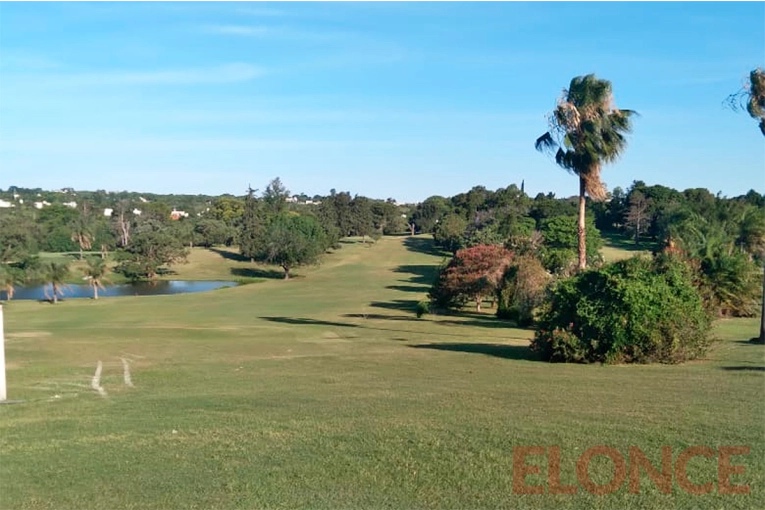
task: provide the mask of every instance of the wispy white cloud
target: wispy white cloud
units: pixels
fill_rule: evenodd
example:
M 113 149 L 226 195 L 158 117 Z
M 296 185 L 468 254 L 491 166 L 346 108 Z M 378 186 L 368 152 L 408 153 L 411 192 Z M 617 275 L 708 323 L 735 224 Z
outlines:
M 224 24 L 226 25 L 206 25 L 202 27 L 202 32 L 212 34 L 232 36 L 265 38 L 285 40 L 317 42 L 336 41 L 355 37 L 358 35 L 353 33 L 340 31 L 318 31 L 308 30 L 286 26 L 242 25 Z
M 53 73 L 42 75 L 24 75 L 20 74 L 5 76 L 5 82 L 27 83 L 45 87 L 54 86 L 82 86 L 151 85 L 196 85 L 238 83 L 250 81 L 263 75 L 267 72 L 264 68 L 246 63 L 230 63 L 217 66 L 175 69 L 164 69 L 144 71 L 124 70 L 97 72 L 69 73 Z
M 270 34 L 268 33 L 273 33 L 273 29 L 269 29 L 268 27 L 260 26 L 227 25 L 226 25 L 214 25 L 205 27 L 205 32 L 224 35 L 249 36 L 265 36 Z
M 137 151 L 175 154 L 181 152 L 238 151 L 245 153 L 256 153 L 262 151 L 325 150 L 354 147 L 397 146 L 416 143 L 410 141 L 384 140 L 309 140 L 287 139 L 237 138 L 199 138 L 189 139 L 149 138 L 127 139 L 81 137 L 83 138 L 49 138 L 12 140 L 7 138 L 0 140 L 0 152 L 31 152 L 40 153 L 45 152 L 63 154 L 80 153 L 85 149 L 91 154 L 133 154 Z

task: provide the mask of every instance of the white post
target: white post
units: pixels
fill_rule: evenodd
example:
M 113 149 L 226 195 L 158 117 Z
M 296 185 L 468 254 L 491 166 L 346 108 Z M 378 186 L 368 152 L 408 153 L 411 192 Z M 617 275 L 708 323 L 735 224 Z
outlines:
M 4 327 L 3 312 L 2 305 L 0 305 L 0 402 L 7 400 L 6 379 L 5 363 L 4 342 Z

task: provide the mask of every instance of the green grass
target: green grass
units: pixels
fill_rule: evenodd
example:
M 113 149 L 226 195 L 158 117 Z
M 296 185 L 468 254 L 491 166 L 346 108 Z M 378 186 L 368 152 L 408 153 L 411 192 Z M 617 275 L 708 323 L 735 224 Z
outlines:
M 240 255 L 237 248 L 221 247 L 209 248 L 194 247 L 190 249 L 186 263 L 172 265 L 169 272 L 160 276 L 159 279 L 174 280 L 233 280 L 245 282 L 261 281 L 265 278 L 282 278 L 284 273 L 281 269 L 252 263 Z
M 643 241 L 640 245 L 636 245 L 633 239 L 623 235 L 610 233 L 601 233 L 605 244 L 601 249 L 601 253 L 606 262 L 614 262 L 632 257 L 636 255 L 645 256 L 650 255 L 656 243 Z
M 414 318 L 414 304 L 425 296 L 439 260 L 427 237 L 386 238 L 374 245 L 346 244 L 317 268 L 299 269 L 297 278 L 188 295 L 70 300 L 57 305 L 18 301 L 5 305 L 9 396 L 24 403 L 0 406 L 0 509 L 63 509 L 446 508 L 615 508 L 752 509 L 765 502 L 765 416 L 763 347 L 743 342 L 757 332 L 756 319 L 719 322 L 716 333 L 720 341 L 706 359 L 678 366 L 615 366 L 555 365 L 534 361 L 527 348 L 532 332 L 511 328 L 487 314 Z M 603 443 L 626 454 L 630 445 L 638 446 L 657 464 L 661 445 L 673 446 L 675 456 L 689 445 L 747 445 L 752 452 L 733 461 L 746 466 L 746 474 L 732 476 L 734 483 L 751 485 L 749 496 L 687 495 L 674 483 L 672 495 L 663 495 L 645 478 L 640 495 L 628 494 L 626 484 L 615 494 L 597 497 L 580 489 L 577 495 L 513 495 L 512 456 L 514 446 L 561 446 L 563 483 L 575 483 L 574 464 L 581 451 Z M 689 476 L 696 484 L 716 479 L 713 460 L 695 458 L 689 465 Z M 99 397 L 89 385 L 99 359 L 105 364 L 101 382 L 109 398 Z M 134 388 L 124 386 L 120 357 L 130 358 Z M 611 472 L 606 461 L 591 466 L 596 481 Z M 529 485 L 545 481 L 545 467 L 541 474 L 527 477 Z

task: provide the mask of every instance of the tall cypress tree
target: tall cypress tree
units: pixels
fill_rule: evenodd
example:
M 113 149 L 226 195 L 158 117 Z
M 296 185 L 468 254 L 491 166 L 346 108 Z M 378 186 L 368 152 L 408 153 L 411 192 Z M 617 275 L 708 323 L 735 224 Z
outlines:
M 260 201 L 256 198 L 255 193 L 257 191 L 248 186 L 248 193 L 245 199 L 245 203 L 240 240 L 240 251 L 242 255 L 249 258 L 254 261 L 257 258 L 260 251 L 260 244 L 263 238 L 264 224 Z

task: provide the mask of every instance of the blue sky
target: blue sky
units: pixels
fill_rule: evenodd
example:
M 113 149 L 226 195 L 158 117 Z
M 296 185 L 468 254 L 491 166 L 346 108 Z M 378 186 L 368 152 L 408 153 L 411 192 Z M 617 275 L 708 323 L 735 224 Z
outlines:
M 242 194 L 248 184 L 261 189 L 276 175 L 294 192 L 326 195 L 332 187 L 374 197 L 416 202 L 434 194 L 450 196 L 481 184 L 492 190 L 525 180 L 528 194 L 551 191 L 563 197 L 577 193 L 577 181 L 532 147 L 535 139 L 547 129 L 546 116 L 572 77 L 593 72 L 612 81 L 617 105 L 640 112 L 624 158 L 603 170 L 609 189 L 639 180 L 678 188 L 701 187 L 733 197 L 753 188 L 765 193 L 765 142 L 754 120 L 723 107 L 726 96 L 740 88 L 749 70 L 765 64 L 765 3 L 235 3 L 0 3 L 0 186 L 121 190 L 169 193 Z

